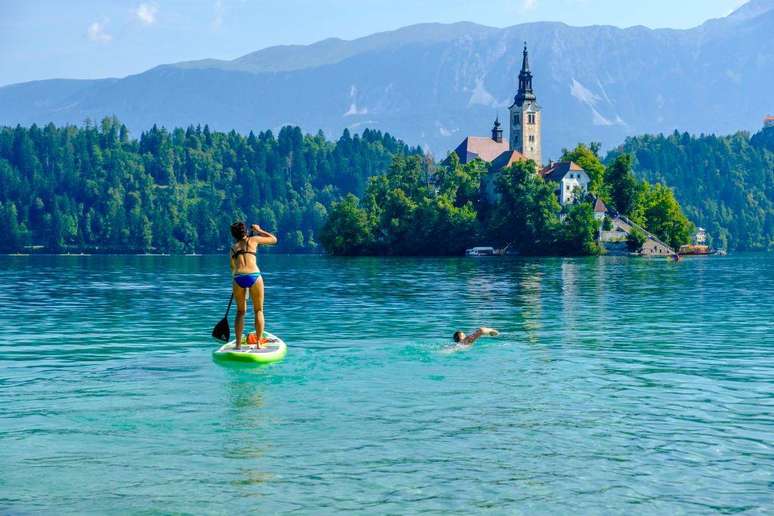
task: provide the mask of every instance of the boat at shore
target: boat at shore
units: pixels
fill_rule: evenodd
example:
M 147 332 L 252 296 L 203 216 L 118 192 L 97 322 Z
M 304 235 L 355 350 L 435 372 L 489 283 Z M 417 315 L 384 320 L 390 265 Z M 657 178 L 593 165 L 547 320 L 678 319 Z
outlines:
M 716 255 L 723 256 L 727 253 L 721 249 L 714 249 L 707 245 L 688 244 L 681 246 L 678 250 L 678 255 Z
M 680 246 L 678 250 L 678 254 L 683 255 L 708 255 L 713 253 L 709 246 L 706 245 L 688 244 Z
M 495 254 L 495 249 L 492 247 L 488 247 L 478 246 L 480 247 L 475 247 L 465 250 L 465 256 L 471 257 L 494 256 Z

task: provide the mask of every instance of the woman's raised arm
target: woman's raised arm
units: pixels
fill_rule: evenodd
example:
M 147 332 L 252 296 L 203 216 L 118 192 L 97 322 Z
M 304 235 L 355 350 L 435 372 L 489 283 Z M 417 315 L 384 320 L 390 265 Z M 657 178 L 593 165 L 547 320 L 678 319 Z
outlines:
M 260 225 L 254 224 L 250 227 L 255 234 L 251 238 L 256 238 L 258 243 L 261 245 L 275 245 L 278 241 L 276 237 L 272 234 L 260 228 Z

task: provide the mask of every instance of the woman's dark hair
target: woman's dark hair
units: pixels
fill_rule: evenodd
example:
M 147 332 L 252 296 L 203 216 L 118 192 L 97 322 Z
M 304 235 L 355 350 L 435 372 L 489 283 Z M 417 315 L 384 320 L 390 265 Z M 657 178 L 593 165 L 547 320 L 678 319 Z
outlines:
M 246 225 L 243 221 L 238 221 L 233 223 L 230 227 L 230 231 L 234 239 L 238 241 L 242 239 L 247 235 L 247 230 Z
M 460 331 L 456 331 L 453 335 L 453 340 L 458 343 L 462 341 L 463 339 L 463 333 Z

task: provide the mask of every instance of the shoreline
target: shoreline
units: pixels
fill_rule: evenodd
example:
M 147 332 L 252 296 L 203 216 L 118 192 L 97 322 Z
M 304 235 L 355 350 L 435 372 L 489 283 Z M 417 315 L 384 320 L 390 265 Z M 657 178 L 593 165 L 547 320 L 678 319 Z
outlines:
M 268 252 L 261 256 L 294 256 L 327 257 L 339 259 L 368 258 L 398 258 L 427 259 L 462 258 L 473 260 L 521 259 L 528 258 L 598 258 L 602 257 L 659 259 L 660 258 L 670 258 L 671 255 L 610 254 L 588 255 L 520 255 L 488 256 L 444 255 L 358 255 L 346 256 L 323 253 L 316 253 Z M 102 256 L 145 257 L 190 257 L 223 256 L 228 253 L 224 252 L 184 254 L 146 253 L 117 252 L 91 253 L 0 253 L 0 256 L 13 257 L 48 256 L 65 257 L 97 257 Z M 724 254 L 690 254 L 680 255 L 681 258 L 692 257 L 708 257 L 727 256 L 731 252 Z M 774 251 L 762 250 L 754 250 L 750 251 L 734 251 L 733 254 L 772 254 Z

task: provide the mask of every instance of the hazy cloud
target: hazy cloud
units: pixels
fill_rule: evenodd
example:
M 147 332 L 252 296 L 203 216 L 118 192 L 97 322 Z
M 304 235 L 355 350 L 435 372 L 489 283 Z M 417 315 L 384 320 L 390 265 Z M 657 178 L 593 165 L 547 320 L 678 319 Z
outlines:
M 105 26 L 109 20 L 105 20 L 101 21 L 96 21 L 90 24 L 87 30 L 87 34 L 90 40 L 100 43 L 109 43 L 112 39 L 112 35 L 107 32 Z
M 222 0 L 216 0 L 214 7 L 215 14 L 212 21 L 212 25 L 215 30 L 219 30 L 223 23 L 224 9 L 223 5 Z
M 158 7 L 154 5 L 145 3 L 140 3 L 135 12 L 136 17 L 144 24 L 147 25 L 153 25 L 156 21 L 156 16 L 158 9 Z
M 524 10 L 530 10 L 535 8 L 537 3 L 537 0 L 522 0 L 522 6 Z

